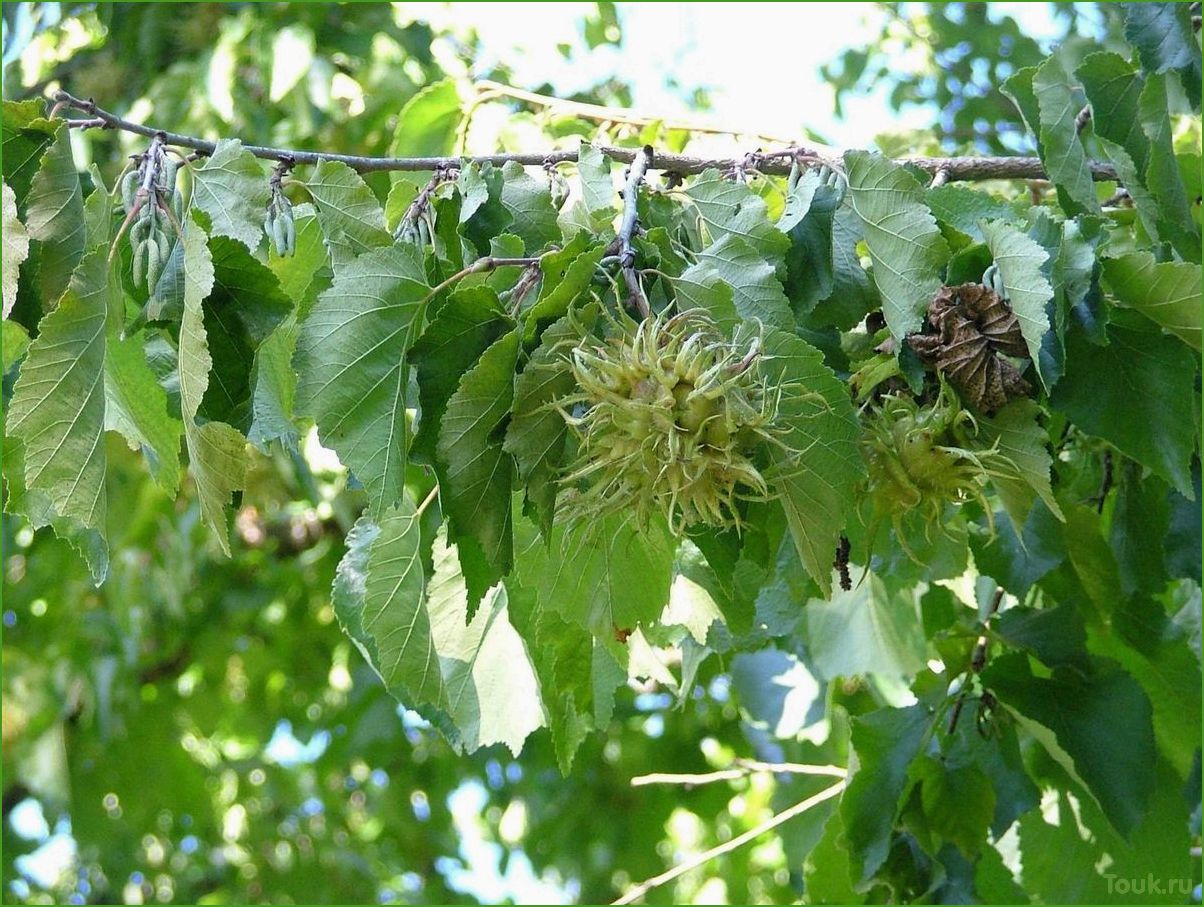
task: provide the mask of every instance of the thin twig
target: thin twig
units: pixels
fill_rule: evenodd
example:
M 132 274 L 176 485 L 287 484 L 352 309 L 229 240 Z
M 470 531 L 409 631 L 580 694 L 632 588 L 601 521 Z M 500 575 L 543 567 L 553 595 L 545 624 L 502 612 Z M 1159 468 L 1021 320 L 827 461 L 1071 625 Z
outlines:
M 702 134 L 749 136 L 771 142 L 786 142 L 790 140 L 762 132 L 728 128 L 721 125 L 694 118 L 673 118 L 557 98 L 520 89 L 489 80 L 480 80 L 475 86 L 479 93 L 476 100 L 481 101 L 500 96 L 510 97 L 533 105 L 554 109 L 585 119 L 599 122 L 638 126 L 658 124 L 666 130 L 678 130 Z
M 637 225 L 639 188 L 653 159 L 653 150 L 651 146 L 646 145 L 630 166 L 623 195 L 624 201 L 624 212 L 618 236 L 620 243 L 620 259 L 623 276 L 628 290 L 628 305 L 637 310 L 642 318 L 648 318 L 650 314 L 648 302 L 643 293 L 635 267 L 636 251 L 631 241 Z
M 243 148 L 261 159 L 274 160 L 292 159 L 297 165 L 314 165 L 324 160 L 339 161 L 361 173 L 387 171 L 429 171 L 463 166 L 467 162 L 500 166 L 511 161 L 524 165 L 541 166 L 547 163 L 576 162 L 578 157 L 576 149 L 457 157 L 376 157 L 305 151 L 244 144 Z M 952 158 L 950 157 L 900 157 L 896 161 L 932 173 L 947 170 L 949 182 L 1003 179 L 1046 179 L 1046 174 L 1038 157 L 992 156 Z M 162 133 L 167 144 L 194 149 L 203 155 L 211 155 L 217 146 L 215 142 L 129 121 L 100 108 L 91 100 L 78 99 L 60 90 L 54 97 L 102 122 L 103 126 L 149 137 Z M 652 168 L 684 175 L 700 173 L 708 169 L 727 170 L 742 162 L 745 158 L 703 158 L 678 154 L 658 153 Z M 758 172 L 767 175 L 787 175 L 790 171 L 791 160 L 762 153 Z M 640 149 L 599 146 L 601 153 L 615 162 L 630 163 L 643 153 Z M 1115 181 L 1118 177 L 1111 164 L 1092 160 L 1088 165 L 1096 181 Z
M 692 787 L 723 781 L 734 780 L 754 774 L 792 774 L 826 776 L 841 778 L 847 777 L 847 770 L 836 765 L 817 765 L 798 763 L 767 763 L 754 760 L 736 760 L 734 767 L 700 774 L 655 773 L 631 778 L 631 786 L 636 787 L 657 784 L 673 784 Z
M 468 266 L 452 275 L 430 290 L 422 301 L 424 305 L 445 289 L 471 274 L 489 271 L 502 267 L 526 267 L 536 264 L 540 261 L 539 257 L 506 258 L 487 256 L 478 259 Z
M 989 641 L 987 635 L 983 634 L 977 638 L 975 645 L 971 653 L 968 669 L 968 674 L 980 674 L 986 663 L 986 658 Z M 966 684 L 962 689 L 952 709 L 948 729 L 948 734 L 952 735 L 956 729 L 965 702 L 969 693 L 968 677 Z M 997 587 L 983 620 L 984 628 L 989 630 L 990 622 L 997 612 L 1002 602 L 1004 591 L 1002 587 Z
M 652 889 L 660 886 L 718 857 L 730 852 L 841 793 L 846 785 L 842 780 L 793 806 L 781 811 L 764 822 L 726 842 L 688 859 L 667 871 L 634 886 L 612 904 L 619 905 L 632 903 Z

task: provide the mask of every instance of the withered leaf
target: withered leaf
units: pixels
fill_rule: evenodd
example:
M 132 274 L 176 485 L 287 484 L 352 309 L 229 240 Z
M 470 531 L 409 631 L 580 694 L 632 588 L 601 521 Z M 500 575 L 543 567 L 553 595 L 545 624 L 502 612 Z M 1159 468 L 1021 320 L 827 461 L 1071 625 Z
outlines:
M 934 298 L 927 317 L 930 333 L 908 335 L 907 342 L 922 360 L 946 376 L 970 406 L 988 415 L 992 414 L 1012 399 L 1029 395 L 1031 388 L 1014 365 L 1002 356 L 1029 358 L 1017 318 L 1005 301 L 991 289 L 981 284 L 967 283 L 958 286 L 942 287 Z

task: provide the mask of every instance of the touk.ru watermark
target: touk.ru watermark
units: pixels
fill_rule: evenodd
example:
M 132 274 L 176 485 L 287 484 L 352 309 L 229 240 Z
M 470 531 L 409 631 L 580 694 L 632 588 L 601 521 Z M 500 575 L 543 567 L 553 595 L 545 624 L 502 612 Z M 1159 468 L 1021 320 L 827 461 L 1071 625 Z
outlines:
M 1123 895 L 1172 895 L 1179 894 L 1185 897 L 1193 893 L 1193 882 L 1188 878 L 1160 878 L 1151 873 L 1139 878 L 1125 877 L 1104 873 L 1108 894 Z

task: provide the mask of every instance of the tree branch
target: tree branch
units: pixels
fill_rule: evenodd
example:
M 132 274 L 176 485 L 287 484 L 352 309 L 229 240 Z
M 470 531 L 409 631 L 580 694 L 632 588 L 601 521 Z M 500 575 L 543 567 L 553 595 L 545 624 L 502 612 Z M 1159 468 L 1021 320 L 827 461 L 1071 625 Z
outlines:
M 634 886 L 612 904 L 619 905 L 632 903 L 650 890 L 673 880 L 686 873 L 755 839 L 765 833 L 804 813 L 819 804 L 840 794 L 846 786 L 843 780 L 778 813 L 762 823 L 722 844 L 694 856 L 663 873 Z
M 652 146 L 646 145 L 641 149 L 642 153 L 635 158 L 629 168 L 624 193 L 624 212 L 618 236 L 620 243 L 619 253 L 622 272 L 628 291 L 628 304 L 643 318 L 649 318 L 650 309 L 641 287 L 635 267 L 636 251 L 631 241 L 637 225 L 639 188 L 654 156 Z
M 253 145 L 243 145 L 254 156 L 268 160 L 292 160 L 295 164 L 314 165 L 323 160 L 339 161 L 361 173 L 385 171 L 428 171 L 458 167 L 467 162 L 501 165 L 511 161 L 531 166 L 577 161 L 578 151 L 564 150 L 454 157 L 375 157 L 295 150 Z M 1037 157 L 985 156 L 952 158 L 938 157 L 906 157 L 895 160 L 934 174 L 943 170 L 947 172 L 947 181 L 967 181 L 1048 178 Z M 89 115 L 89 119 L 75 122 L 82 128 L 115 129 L 149 137 L 161 134 L 166 144 L 193 149 L 204 155 L 212 154 L 216 147 L 215 142 L 126 120 L 99 107 L 91 100 L 80 99 L 60 90 L 52 99 Z M 746 158 L 704 158 L 678 154 L 656 153 L 648 167 L 683 175 L 700 173 L 709 168 L 727 170 L 744 162 Z M 768 175 L 787 175 L 790 170 L 790 157 L 755 154 L 758 172 Z M 643 154 L 642 149 L 602 146 L 598 149 L 610 159 L 622 163 L 630 163 Z M 1117 181 L 1115 168 L 1107 163 L 1092 160 L 1089 165 L 1093 178 L 1099 181 Z
M 739 759 L 734 762 L 734 767 L 701 774 L 655 773 L 631 778 L 631 786 L 636 787 L 657 784 L 680 784 L 687 788 L 721 781 L 733 780 L 755 774 L 792 774 L 826 776 L 841 778 L 847 777 L 847 770 L 838 766 L 795 763 L 769 763 L 753 760 Z

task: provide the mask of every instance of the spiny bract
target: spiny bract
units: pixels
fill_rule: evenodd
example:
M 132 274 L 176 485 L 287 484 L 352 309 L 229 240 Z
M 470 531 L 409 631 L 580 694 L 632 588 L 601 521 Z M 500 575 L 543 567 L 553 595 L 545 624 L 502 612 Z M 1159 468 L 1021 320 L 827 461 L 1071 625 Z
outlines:
M 739 526 L 738 499 L 763 499 L 769 491 L 754 459 L 760 440 L 771 438 L 777 399 L 757 367 L 761 346 L 760 332 L 743 325 L 731 338 L 702 310 L 690 310 L 670 317 L 663 315 L 637 323 L 620 323 L 606 340 L 589 337 L 571 349 L 569 356 L 578 391 L 561 402 L 561 411 L 578 440 L 578 456 L 562 482 L 570 492 L 562 496 L 562 512 L 570 522 L 591 521 L 608 514 L 631 514 L 641 525 L 660 514 L 678 534 L 690 525 Z
M 892 521 L 900 544 L 907 549 L 902 526 L 903 517 L 915 517 L 924 522 L 926 535 L 944 528 L 946 506 L 978 501 L 991 521 L 991 510 L 983 489 L 990 478 L 1003 472 L 1010 461 L 994 447 L 975 447 L 973 440 L 979 429 L 973 416 L 959 405 L 951 389 L 942 382 L 939 396 L 932 405 L 922 406 L 910 395 L 887 395 L 868 420 L 861 445 L 868 465 L 868 496 L 873 508 L 871 530 L 886 517 Z

